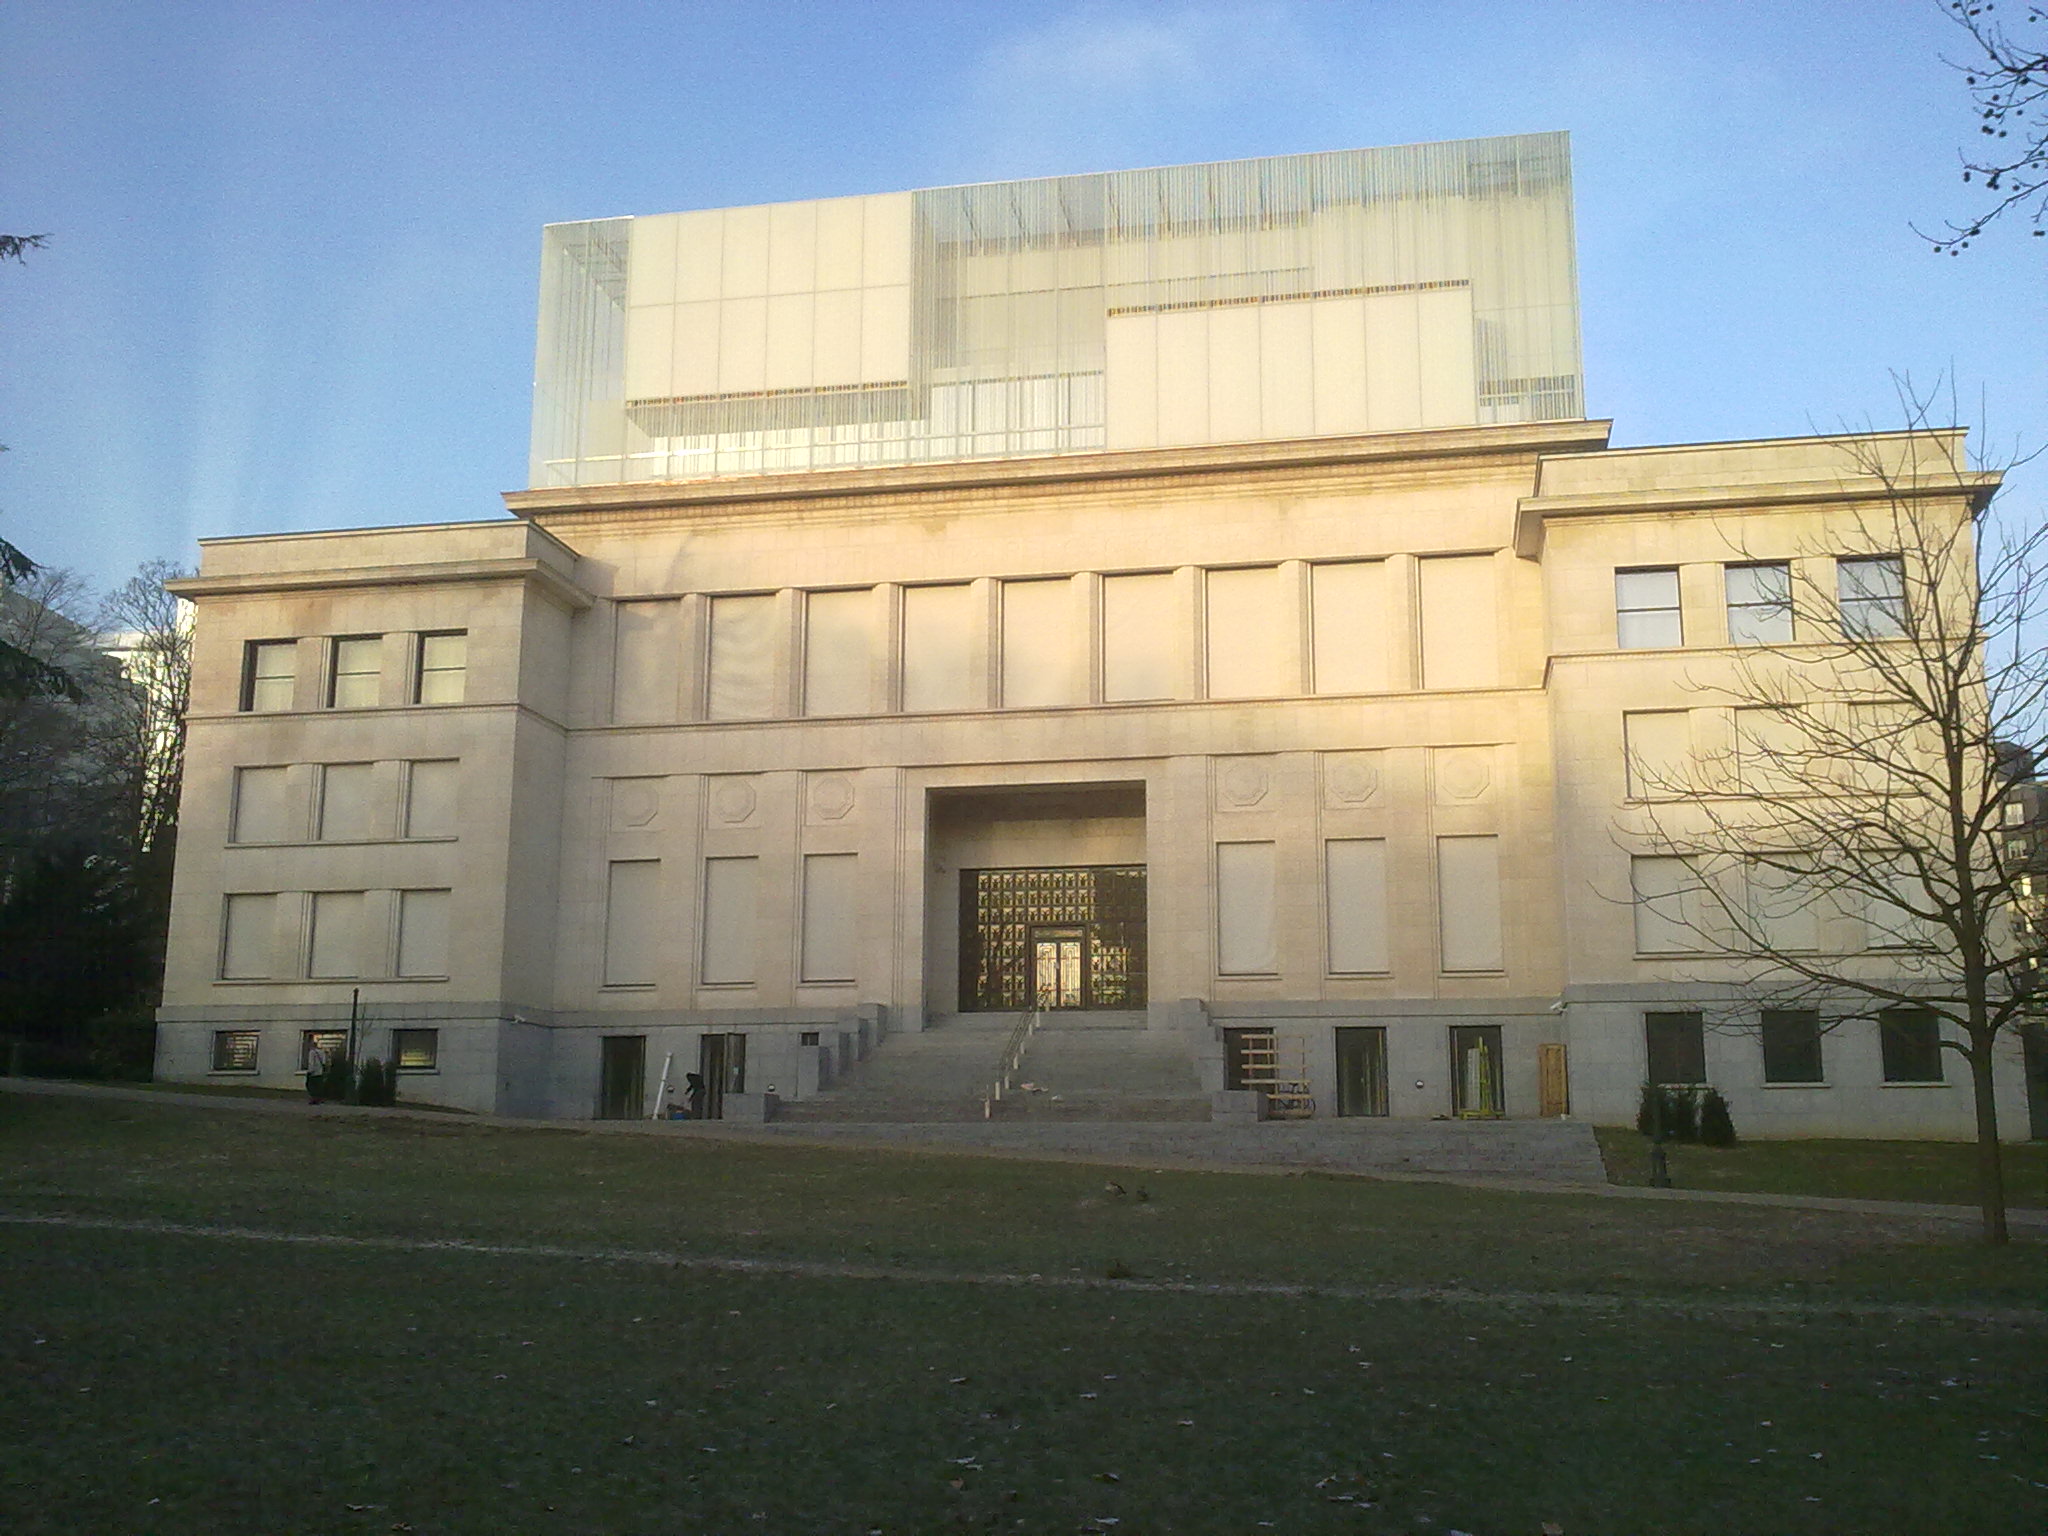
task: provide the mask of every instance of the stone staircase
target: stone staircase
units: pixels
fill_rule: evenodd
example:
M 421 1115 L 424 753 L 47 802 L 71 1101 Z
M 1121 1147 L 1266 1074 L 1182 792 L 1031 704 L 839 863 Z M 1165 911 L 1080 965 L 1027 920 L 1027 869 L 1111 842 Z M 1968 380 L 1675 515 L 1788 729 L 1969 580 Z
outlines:
M 1049 1012 L 1027 1045 L 1011 1091 L 997 1108 L 997 1117 L 1008 1120 L 1208 1121 L 1211 1113 L 1186 1042 L 1178 1033 L 1148 1031 L 1143 1012 Z
M 842 1122 L 893 1124 L 982 1120 L 984 1101 L 1019 1015 L 1005 1013 L 945 1016 L 931 1020 L 921 1032 L 891 1032 L 868 1056 L 819 1094 L 778 1106 L 776 1121 L 796 1124 Z

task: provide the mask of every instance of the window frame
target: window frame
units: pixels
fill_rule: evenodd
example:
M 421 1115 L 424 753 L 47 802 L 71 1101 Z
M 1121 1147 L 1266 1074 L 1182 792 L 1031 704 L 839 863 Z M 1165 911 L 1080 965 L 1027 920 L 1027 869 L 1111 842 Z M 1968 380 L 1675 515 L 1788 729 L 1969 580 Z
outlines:
M 243 667 L 238 712 L 277 712 L 292 708 L 296 691 L 296 639 L 279 639 L 250 640 L 244 642 Z M 281 705 L 258 704 L 259 683 L 283 681 L 285 697 Z M 268 652 L 282 655 L 287 661 L 286 669 L 278 673 L 266 673 L 259 669 L 259 659 Z
M 308 1071 L 308 1058 L 313 1047 L 317 1044 L 324 1044 L 331 1057 L 338 1053 L 345 1053 L 348 1035 L 347 1029 L 303 1029 L 300 1033 L 299 1056 L 297 1070 L 302 1075 Z
M 1841 632 L 1847 640 L 1878 640 L 1902 638 L 1907 632 L 1910 617 L 1905 584 L 1904 561 L 1900 554 L 1839 555 L 1836 560 L 1836 593 Z M 1892 573 L 1896 591 L 1876 592 L 1865 586 L 1853 596 L 1848 591 L 1851 571 L 1886 569 Z M 1872 627 L 1862 615 L 1885 613 L 1889 628 Z
M 1709 1082 L 1704 1044 L 1705 1034 L 1704 1013 L 1699 1010 L 1646 1010 L 1642 1016 L 1645 1045 L 1645 1080 L 1653 1085 L 1694 1088 L 1707 1086 Z M 1659 1055 L 1668 1055 L 1672 1048 L 1668 1031 L 1682 1026 L 1690 1031 L 1690 1039 L 1683 1042 L 1683 1055 L 1698 1054 L 1698 1075 L 1694 1077 L 1658 1075 Z M 1667 1031 L 1665 1048 L 1660 1051 L 1657 1037 L 1660 1028 Z
M 329 709 L 375 708 L 380 700 L 374 698 L 368 703 L 342 702 L 343 679 L 371 678 L 382 679 L 381 634 L 348 634 L 329 636 L 324 708 Z M 377 664 L 369 670 L 343 670 L 342 663 L 344 646 L 366 645 L 376 647 Z
M 212 1032 L 210 1063 L 209 1072 L 213 1074 L 256 1074 L 260 1072 L 260 1055 L 263 1030 L 257 1029 L 217 1029 Z M 231 1058 L 238 1053 L 235 1049 L 236 1044 L 247 1044 L 247 1064 L 236 1064 Z
M 438 1073 L 438 1028 L 430 1027 L 392 1028 L 391 1035 L 390 1060 L 393 1070 L 411 1074 L 425 1074 Z M 409 1044 L 423 1039 L 425 1043 L 424 1062 L 408 1062 L 405 1055 Z
M 1933 1009 L 1919 1007 L 1895 1006 L 1880 1010 L 1877 1019 L 1882 1080 L 1886 1086 L 1942 1086 L 1946 1084 L 1945 1048 L 1942 1044 L 1940 1019 Z M 1916 1064 L 1924 1067 L 1931 1065 L 1931 1075 L 1907 1075 L 1923 1052 L 1926 1056 Z M 1925 1040 L 1910 1039 L 1905 1032 L 1911 1026 L 1916 1032 L 1923 1027 L 1927 1033 Z
M 1615 637 L 1617 650 L 1649 650 L 1676 648 L 1684 646 L 1683 592 L 1679 565 L 1620 567 L 1614 569 Z M 1647 606 L 1639 604 L 1625 605 L 1623 601 L 1624 578 L 1668 575 L 1671 583 L 1670 603 Z M 1672 639 L 1632 640 L 1628 637 L 1629 618 L 1669 614 Z
M 419 632 L 415 638 L 412 673 L 411 704 L 429 707 L 466 703 L 467 663 L 467 629 L 451 629 Z M 462 640 L 462 659 L 459 665 L 430 667 L 428 663 L 429 642 L 455 639 Z M 426 696 L 428 678 L 450 676 L 458 678 L 455 697 L 430 699 Z
M 1760 1015 L 1758 1036 L 1762 1081 L 1767 1086 L 1802 1087 L 1826 1086 L 1819 1011 L 1808 1009 L 1764 1009 Z M 1796 1043 L 1797 1066 L 1803 1067 L 1810 1059 L 1811 1075 L 1785 1075 L 1786 1055 L 1782 1038 L 1778 1049 L 1774 1052 L 1772 1037 L 1774 1028 L 1779 1031 L 1797 1030 L 1801 1033 Z
M 1732 646 L 1756 646 L 1791 643 L 1795 638 L 1791 562 L 1780 560 L 1732 562 L 1723 566 L 1723 589 L 1728 643 Z M 1777 572 L 1782 580 L 1782 594 L 1760 599 L 1753 596 L 1738 602 L 1733 584 L 1738 573 Z M 1745 625 L 1760 613 L 1769 621 L 1782 621 L 1783 634 L 1765 634 L 1753 631 L 1738 634 L 1738 614 L 1745 615 Z

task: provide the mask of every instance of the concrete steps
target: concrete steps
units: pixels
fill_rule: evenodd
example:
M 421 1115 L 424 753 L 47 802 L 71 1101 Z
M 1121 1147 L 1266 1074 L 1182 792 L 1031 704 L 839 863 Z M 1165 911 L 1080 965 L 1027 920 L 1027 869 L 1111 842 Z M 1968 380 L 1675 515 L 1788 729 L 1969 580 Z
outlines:
M 776 1115 L 779 1122 L 919 1123 L 982 1119 L 982 1105 L 1018 1017 L 1011 1014 L 973 1014 L 932 1020 L 922 1032 L 891 1033 L 869 1056 L 828 1089 L 812 1097 L 782 1104 Z
M 1186 1041 L 1177 1034 L 1146 1030 L 1144 1014 L 1080 1013 L 1049 1015 L 1027 1045 L 1014 1089 L 998 1109 L 1004 1119 L 1066 1120 L 1207 1121 L 1211 1113 Z

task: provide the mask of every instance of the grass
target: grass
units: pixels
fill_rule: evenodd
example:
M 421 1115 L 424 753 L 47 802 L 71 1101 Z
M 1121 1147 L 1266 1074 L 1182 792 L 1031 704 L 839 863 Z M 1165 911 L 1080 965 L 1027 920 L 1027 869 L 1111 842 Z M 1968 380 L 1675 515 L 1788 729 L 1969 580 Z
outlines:
M 2048 1522 L 2048 1384 L 2041 1372 L 2048 1251 L 2036 1242 L 1989 1254 L 1936 1228 L 1783 1210 L 1529 1196 L 1361 1180 L 1194 1173 L 1115 1175 L 1150 1198 L 1115 1197 L 1088 1166 L 380 1119 L 296 1117 L 0 1095 L 0 1211 L 334 1234 L 858 1263 L 901 1270 L 895 1278 L 721 1274 L 642 1259 L 333 1246 L 0 1223 L 0 1526 L 12 1531 L 634 1532 L 1259 1531 L 1673 1532 L 2036 1529 Z M 1201 1284 L 1446 1287 L 1440 1295 L 1281 1295 L 971 1282 L 972 1273 L 1098 1280 L 1115 1273 Z M 1858 1307 L 1922 1307 L 1879 1320 Z
M 1668 1166 L 1676 1188 L 1809 1195 L 1975 1206 L 1975 1144 L 1949 1141 L 1800 1140 L 1745 1141 L 1725 1150 L 1689 1144 L 1667 1145 Z M 2048 1141 L 2003 1145 L 2002 1154 L 2008 1203 L 2011 1208 L 2048 1208 Z M 1633 1129 L 1610 1127 L 1598 1130 L 1602 1155 L 1613 1183 L 1648 1185 L 1648 1141 Z

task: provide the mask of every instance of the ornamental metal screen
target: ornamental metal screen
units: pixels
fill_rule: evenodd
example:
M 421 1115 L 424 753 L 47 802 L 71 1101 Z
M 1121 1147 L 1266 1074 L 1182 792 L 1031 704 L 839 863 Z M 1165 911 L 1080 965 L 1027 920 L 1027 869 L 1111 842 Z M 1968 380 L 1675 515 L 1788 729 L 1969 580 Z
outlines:
M 1074 868 L 963 870 L 961 876 L 961 1004 L 963 1011 L 1013 1011 L 1034 1006 L 1034 942 L 1051 934 L 1061 940 L 1079 937 L 1082 947 L 1079 992 L 1044 985 L 1049 1005 L 1097 1009 L 1137 1009 L 1146 1004 L 1146 882 L 1142 865 Z

